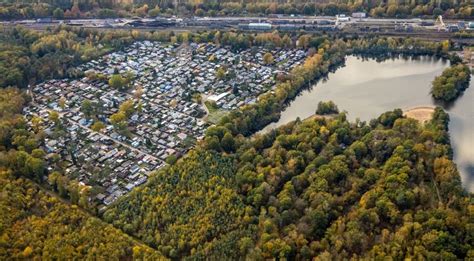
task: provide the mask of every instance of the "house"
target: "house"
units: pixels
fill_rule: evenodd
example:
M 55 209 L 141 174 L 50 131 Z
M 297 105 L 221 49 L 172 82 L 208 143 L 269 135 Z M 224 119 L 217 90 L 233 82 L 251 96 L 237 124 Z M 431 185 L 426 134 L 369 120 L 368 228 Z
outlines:
M 164 165 L 164 160 L 170 155 L 180 155 L 186 153 L 192 145 L 182 141 L 189 139 L 202 139 L 208 124 L 200 118 L 205 114 L 202 105 L 193 101 L 190 96 L 197 91 L 207 96 L 207 100 L 216 102 L 221 110 L 233 110 L 245 105 L 255 103 L 260 94 L 272 90 L 276 82 L 274 77 L 277 73 L 286 72 L 303 61 L 307 54 L 304 50 L 276 48 L 272 50 L 260 47 L 235 52 L 225 47 L 218 47 L 211 43 L 190 44 L 188 48 L 179 51 L 180 55 L 176 56 L 178 45 L 168 45 L 150 41 L 138 41 L 123 50 L 107 54 L 77 67 L 81 70 L 111 75 L 116 67 L 122 73 L 129 71 L 134 73 L 133 86 L 142 86 L 144 92 L 140 99 L 142 110 L 132 115 L 129 120 L 130 135 L 125 136 L 114 128 L 108 120 L 124 101 L 134 98 L 133 90 L 124 92 L 113 89 L 106 83 L 85 78 L 77 79 L 52 79 L 32 87 L 36 102 L 24 110 L 26 118 L 30 121 L 34 115 L 43 118 L 46 137 L 44 147 L 48 154 L 58 154 L 66 161 L 67 167 L 65 174 L 75 178 L 87 185 L 92 175 L 84 162 L 88 162 L 96 167 L 109 170 L 107 174 L 95 181 L 104 189 L 93 198 L 107 206 L 139 184 L 143 184 L 151 171 L 158 169 Z M 54 126 L 48 119 L 50 109 L 62 110 L 58 105 L 58 101 L 62 96 L 67 98 L 67 107 L 61 115 L 67 130 L 60 139 L 54 137 Z M 99 107 L 101 113 L 97 118 L 106 125 L 99 134 L 89 129 L 94 122 L 85 116 L 81 109 L 84 100 L 89 100 Z M 216 72 L 224 64 L 235 76 L 228 79 L 217 79 Z M 263 57 L 266 52 L 271 52 L 278 63 L 273 65 L 264 64 Z M 217 57 L 215 62 L 208 61 L 211 56 Z

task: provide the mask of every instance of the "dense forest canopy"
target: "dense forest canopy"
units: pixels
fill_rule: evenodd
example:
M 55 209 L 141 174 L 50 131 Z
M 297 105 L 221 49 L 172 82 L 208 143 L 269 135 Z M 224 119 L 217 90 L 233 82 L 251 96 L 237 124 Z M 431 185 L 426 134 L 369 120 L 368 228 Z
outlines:
M 232 158 L 213 152 L 197 152 L 193 151 L 185 157 L 186 164 L 178 164 L 160 171 L 149 181 L 148 185 L 132 192 L 130 196 L 131 201 L 123 201 L 117 205 L 116 210 L 105 213 L 104 219 L 131 234 L 138 232 L 143 241 L 165 253 L 170 257 L 176 258 L 191 254 L 197 256 L 205 256 L 215 252 L 216 257 L 223 257 L 237 254 L 230 251 L 235 239 L 248 234 L 240 229 L 246 211 L 245 206 L 237 192 L 237 184 L 235 180 L 235 166 Z M 216 245 L 225 245 L 227 253 L 220 253 Z M 145 215 L 136 215 L 141 212 Z M 134 202 L 134 207 L 129 203 Z
M 75 71 L 74 66 L 99 56 L 111 50 L 122 47 L 134 41 L 133 36 L 138 33 L 126 32 L 100 32 L 79 28 L 75 28 L 60 26 L 55 28 L 51 31 L 39 32 L 21 27 L 14 27 L 12 28 L 0 26 L 2 33 L 0 36 L 0 70 L 2 73 L 0 76 L 0 87 L 12 86 L 21 87 L 51 78 L 66 77 L 75 77 L 80 76 L 81 72 Z
M 422 127 L 416 120 L 403 118 L 401 109 L 386 113 L 368 123 L 361 122 L 351 123 L 341 114 L 332 119 L 316 118 L 291 123 L 267 134 L 234 142 L 235 153 L 221 154 L 198 149 L 171 167 L 158 172 L 147 185 L 136 190 L 105 213 L 105 219 L 139 238 L 161 245 L 168 257 L 195 258 L 203 255 L 210 258 L 245 256 L 254 260 L 269 258 L 308 259 L 316 256 L 323 259 L 340 258 L 381 258 L 389 256 L 399 259 L 408 258 L 441 258 L 445 259 L 473 257 L 470 219 L 471 198 L 461 188 L 459 175 L 451 158 L 447 129 L 448 115 L 438 108 L 431 122 Z M 232 142 L 223 138 L 219 145 L 225 147 Z M 193 203 L 202 202 L 198 208 Z
M 462 64 L 456 64 L 451 66 L 443 71 L 442 75 L 436 77 L 432 83 L 432 91 L 431 91 L 433 98 L 447 102 L 455 100 L 458 96 L 462 94 L 464 90 L 468 88 L 471 76 L 471 71 L 469 66 Z
M 0 184 L 2 193 L 0 197 L 0 259 L 4 260 L 15 259 L 35 259 L 39 257 L 43 259 L 70 260 L 78 259 L 85 260 L 91 260 L 100 259 L 113 260 L 129 258 L 140 259 L 144 258 L 156 260 L 166 259 L 155 250 L 132 239 L 119 230 L 95 217 L 93 217 L 74 206 L 70 206 L 66 203 L 61 202 L 56 196 L 51 196 L 29 180 L 21 178 L 16 180 L 9 171 L 0 171 Z
M 472 18 L 474 14 L 474 8 L 469 0 L 447 0 L 437 1 L 431 0 L 413 1 L 383 1 L 379 0 L 365 1 L 344 0 L 340 1 L 280 1 L 276 3 L 272 1 L 260 1 L 256 2 L 242 1 L 217 1 L 213 0 L 197 1 L 171 1 L 139 0 L 135 1 L 127 0 L 118 1 L 104 0 L 83 0 L 75 1 L 69 0 L 15 1 L 3 1 L 0 7 L 0 19 L 13 19 L 47 17 L 54 17 L 60 19 L 72 19 L 82 17 L 97 17 L 101 18 L 128 17 L 138 16 L 143 17 L 155 17 L 159 15 L 171 15 L 175 14 L 191 16 L 255 15 L 291 14 L 296 15 L 325 15 L 332 16 L 343 13 L 348 14 L 355 12 L 365 12 L 374 17 L 430 17 L 442 15 L 446 18 Z

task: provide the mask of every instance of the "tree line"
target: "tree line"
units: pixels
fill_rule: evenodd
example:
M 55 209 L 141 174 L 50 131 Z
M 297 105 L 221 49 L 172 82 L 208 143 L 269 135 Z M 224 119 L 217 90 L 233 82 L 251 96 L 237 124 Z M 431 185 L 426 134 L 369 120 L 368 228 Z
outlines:
M 182 10 L 182 12 L 188 12 L 200 16 L 239 15 L 243 13 L 258 15 L 274 15 L 278 14 L 295 15 L 317 15 L 334 16 L 338 14 L 350 14 L 354 12 L 364 12 L 373 17 L 395 17 L 399 18 L 414 17 L 431 17 L 440 15 L 451 18 L 468 18 L 473 16 L 473 9 L 467 1 L 444 1 L 440 2 L 432 1 L 410 1 L 406 2 L 388 1 L 334 1 L 316 2 L 303 1 L 297 2 L 289 1 L 277 3 L 266 1 L 255 3 L 240 3 L 229 1 L 216 4 L 212 2 L 199 4 L 193 8 L 187 7 L 187 10 Z
M 0 7 L 0 19 L 24 19 L 46 17 L 53 17 L 59 19 L 131 17 L 135 16 L 144 17 L 169 16 L 178 14 L 188 16 L 202 16 L 257 15 L 261 16 L 282 14 L 291 15 L 320 15 L 333 16 L 339 14 L 350 14 L 354 12 L 364 12 L 373 17 L 388 17 L 395 18 L 418 17 L 434 17 L 441 15 L 446 18 L 456 18 L 465 19 L 474 17 L 474 9 L 468 0 L 448 0 L 438 1 L 430 0 L 414 1 L 416 0 L 402 2 L 396 1 L 383 1 L 379 0 L 373 1 L 322 1 L 318 2 L 304 1 L 286 1 L 277 3 L 269 1 L 253 2 L 217 1 L 182 1 L 176 6 L 176 2 L 169 0 L 164 1 L 144 0 L 133 1 L 87 0 L 74 1 L 68 0 L 58 0 L 54 1 L 24 2 L 5 1 Z

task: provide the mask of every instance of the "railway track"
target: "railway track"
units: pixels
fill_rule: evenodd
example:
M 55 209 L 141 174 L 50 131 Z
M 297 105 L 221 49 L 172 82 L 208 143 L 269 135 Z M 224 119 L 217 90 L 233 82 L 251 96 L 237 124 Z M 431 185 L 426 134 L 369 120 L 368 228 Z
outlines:
M 351 36 L 364 36 L 368 35 L 379 36 L 404 37 L 409 37 L 426 40 L 440 41 L 447 40 L 451 40 L 452 42 L 467 45 L 474 45 L 474 37 L 468 38 L 463 38 L 455 37 L 455 34 L 450 32 L 440 32 L 419 28 L 417 28 L 411 32 L 401 31 L 397 31 L 388 27 L 382 27 L 377 31 L 364 31 L 362 27 L 356 26 L 353 26 L 331 31 L 321 30 L 316 30 L 313 28 L 308 29 L 280 30 L 283 32 L 300 32 L 314 34 L 314 33 L 327 34 L 335 34 Z M 260 32 L 273 31 L 271 30 L 254 30 L 242 29 L 235 25 L 228 25 L 224 26 L 181 26 L 151 27 L 144 26 L 136 27 L 108 27 L 86 26 L 80 26 L 83 28 L 92 29 L 102 31 L 114 30 L 125 31 L 133 30 L 144 31 L 162 31 L 185 32 L 195 32 L 208 30 L 231 31 Z M 35 24 L 22 25 L 28 28 L 40 31 L 44 31 L 57 25 L 35 23 Z M 4 24 L 5 27 L 13 27 L 17 24 Z

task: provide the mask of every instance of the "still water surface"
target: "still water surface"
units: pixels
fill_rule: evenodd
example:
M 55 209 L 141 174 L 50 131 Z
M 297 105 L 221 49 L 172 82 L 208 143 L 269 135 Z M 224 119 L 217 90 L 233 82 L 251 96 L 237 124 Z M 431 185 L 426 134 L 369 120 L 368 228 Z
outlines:
M 406 59 L 399 58 L 378 62 L 372 59 L 366 60 L 349 55 L 346 60 L 346 65 L 328 76 L 326 81 L 320 82 L 310 89 L 304 91 L 282 112 L 280 120 L 267 126 L 263 132 L 294 120 L 298 117 L 304 119 L 314 114 L 317 107 L 318 102 L 332 100 L 338 105 L 340 111 L 347 111 L 349 120 L 360 119 L 366 121 L 377 117 L 382 113 L 396 108 L 407 109 L 419 106 L 436 106 L 430 95 L 430 85 L 435 76 L 439 75 L 450 63 L 446 61 L 427 56 Z M 455 103 L 444 108 L 449 112 L 451 121 L 449 125 L 452 145 L 454 150 L 454 159 L 458 166 L 464 186 L 467 190 L 474 192 L 474 77 L 471 85 Z

